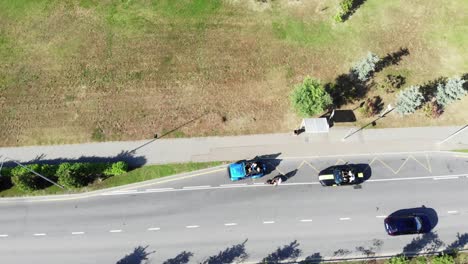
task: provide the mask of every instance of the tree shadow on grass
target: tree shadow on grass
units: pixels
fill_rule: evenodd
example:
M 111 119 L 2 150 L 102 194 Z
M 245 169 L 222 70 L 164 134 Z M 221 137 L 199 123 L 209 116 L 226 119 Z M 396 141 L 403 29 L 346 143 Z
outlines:
M 426 233 L 421 236 L 415 238 L 408 244 L 403 248 L 403 250 L 402 254 L 406 255 L 413 254 L 417 254 L 423 252 L 434 252 L 436 251 L 444 245 L 444 241 L 440 240 L 436 232 L 429 232 L 431 233 Z
M 208 257 L 209 258 L 202 262 L 202 264 L 212 264 L 227 263 L 240 262 L 244 261 L 248 258 L 248 254 L 246 253 L 245 246 L 247 239 L 242 243 L 238 244 L 231 247 L 229 247 L 223 251 L 221 251 L 216 255 Z
M 398 65 L 404 56 L 406 56 L 410 55 L 408 48 L 404 48 L 400 47 L 400 49 L 394 52 L 390 53 L 389 53 L 384 57 L 379 60 L 376 64 L 375 71 L 375 73 L 382 71 L 385 68 L 392 65 Z
M 260 262 L 262 263 L 267 264 L 274 263 L 278 263 L 282 261 L 290 259 L 294 260 L 298 258 L 301 254 L 302 252 L 299 248 L 299 244 L 296 239 L 295 241 L 293 241 L 289 244 L 282 247 L 278 247 L 276 251 L 273 252 L 266 257 Z
M 343 22 L 349 19 L 357 10 L 361 5 L 365 3 L 366 0 L 354 0 L 353 2 L 352 0 L 352 5 L 349 11 L 341 16 Z
M 137 264 L 146 263 L 143 261 L 147 260 L 149 255 L 155 252 L 156 251 L 148 252 L 145 250 L 149 247 L 147 246 L 145 247 L 139 246 L 135 248 L 133 252 L 127 255 L 115 263 L 118 264 Z
M 163 262 L 163 264 L 184 264 L 189 263 L 190 258 L 193 256 L 193 253 L 185 251 L 179 253 L 176 257 L 169 259 Z
M 445 77 L 439 77 L 439 78 L 429 81 L 420 86 L 420 90 L 423 96 L 425 101 L 429 101 L 434 97 L 436 96 L 437 88 L 438 85 L 440 84 L 444 84 L 447 82 L 447 78 Z

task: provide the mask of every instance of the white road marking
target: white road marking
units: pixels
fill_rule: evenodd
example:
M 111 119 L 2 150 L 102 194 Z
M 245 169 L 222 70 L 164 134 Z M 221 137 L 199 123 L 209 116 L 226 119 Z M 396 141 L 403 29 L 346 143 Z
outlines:
M 457 179 L 460 177 L 456 176 L 448 176 L 446 177 L 435 177 L 432 179 L 437 180 L 444 180 L 453 179 Z
M 456 214 L 459 212 L 457 211 L 453 210 L 455 211 L 449 211 L 446 213 L 451 214 Z
M 160 188 L 156 189 L 147 189 L 144 191 L 148 192 L 152 192 L 165 191 L 174 190 L 174 188 Z
M 190 226 L 186 226 L 186 228 L 191 229 L 200 227 L 197 225 L 188 225 Z
M 376 218 L 385 218 L 388 216 L 384 215 L 380 215 L 376 216 Z
M 263 224 L 273 224 L 276 222 L 274 221 L 263 221 Z
M 204 185 L 202 186 L 191 186 L 183 187 L 183 189 L 198 189 L 205 188 L 209 188 L 212 186 L 208 185 Z
M 151 227 L 146 230 L 151 231 L 156 231 L 161 229 L 158 227 Z
M 75 235 L 81 235 L 85 233 L 80 231 L 78 232 L 73 232 L 70 234 Z
M 351 218 L 347 217 L 343 217 L 345 218 L 341 218 L 338 220 L 344 221 L 351 220 Z
M 138 192 L 138 190 L 117 190 L 115 191 L 110 192 L 112 193 L 131 193 Z
M 111 230 L 108 232 L 113 233 L 119 233 L 123 231 L 119 229 L 120 230 Z
M 230 187 L 243 186 L 248 185 L 245 183 L 242 183 L 238 184 L 221 184 L 220 186 L 226 187 Z
M 301 222 L 312 222 L 312 219 L 303 219 L 301 220 L 299 221 Z
M 235 226 L 238 224 L 236 223 L 226 223 L 223 225 L 228 226 Z
M 8 234 L 0 234 L 0 237 L 8 237 Z
M 253 183 L 253 185 L 265 185 L 265 183 Z
M 46 233 L 36 233 L 34 234 L 32 235 L 34 236 L 46 236 Z

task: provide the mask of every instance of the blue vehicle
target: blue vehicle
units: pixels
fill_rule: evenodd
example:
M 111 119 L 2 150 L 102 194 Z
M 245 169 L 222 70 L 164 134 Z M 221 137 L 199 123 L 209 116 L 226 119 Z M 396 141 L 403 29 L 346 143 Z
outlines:
M 240 161 L 229 165 L 228 170 L 231 181 L 236 181 L 241 180 L 247 178 L 259 178 L 265 175 L 266 169 L 266 164 L 262 162 L 256 161 Z

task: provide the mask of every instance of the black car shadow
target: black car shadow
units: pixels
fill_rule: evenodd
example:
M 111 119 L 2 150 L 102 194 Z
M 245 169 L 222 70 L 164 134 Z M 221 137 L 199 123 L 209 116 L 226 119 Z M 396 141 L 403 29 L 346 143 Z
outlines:
M 430 224 L 430 230 L 434 229 L 438 222 L 438 215 L 436 211 L 432 208 L 426 207 L 423 204 L 421 207 L 404 209 L 399 209 L 401 210 L 396 211 L 389 215 L 390 217 L 393 216 L 399 216 L 418 215 L 424 215 L 428 217 Z

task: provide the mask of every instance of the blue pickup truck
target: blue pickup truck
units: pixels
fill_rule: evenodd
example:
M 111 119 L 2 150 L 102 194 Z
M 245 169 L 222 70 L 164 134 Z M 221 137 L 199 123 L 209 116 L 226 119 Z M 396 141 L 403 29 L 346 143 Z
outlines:
M 266 169 L 266 164 L 262 162 L 256 161 L 240 161 L 229 165 L 228 170 L 229 176 L 231 180 L 232 181 L 236 181 L 241 180 L 247 178 L 259 178 L 265 175 Z

